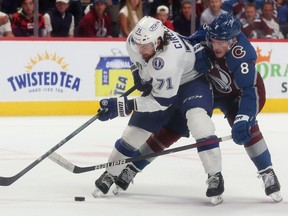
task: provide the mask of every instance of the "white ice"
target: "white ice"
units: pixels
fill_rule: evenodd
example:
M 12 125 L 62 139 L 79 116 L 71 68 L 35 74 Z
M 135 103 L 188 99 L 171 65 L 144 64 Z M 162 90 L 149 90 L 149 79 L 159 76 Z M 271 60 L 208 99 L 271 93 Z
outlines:
M 217 206 L 212 206 L 205 195 L 206 187 L 205 181 L 207 177 L 195 149 L 187 150 L 159 157 L 142 172 L 138 174 L 133 185 L 126 191 L 116 196 L 109 193 L 106 197 L 94 199 L 91 193 L 94 189 L 94 182 L 104 171 L 103 169 L 81 174 L 73 174 L 47 158 L 21 177 L 10 186 L 0 186 L 0 216 L 7 216 L 63 216 L 104 216 L 108 215 L 133 216 L 161 215 L 166 216 L 184 215 L 255 216 L 288 215 L 288 155 L 288 139 L 287 126 L 288 114 L 259 114 L 258 120 L 272 156 L 273 165 L 280 182 L 283 199 L 282 203 L 275 203 L 265 195 L 262 180 L 257 177 L 257 171 L 252 162 L 248 157 L 243 147 L 235 144 L 231 141 L 221 142 L 223 165 L 223 172 L 225 183 L 224 202 Z M 0 117 L 0 176 L 7 177 L 13 176 L 36 160 L 91 118 L 91 116 L 76 116 L 72 117 Z M 129 118 L 118 118 L 107 122 L 101 122 L 97 120 L 57 150 L 59 154 L 79 166 L 95 165 L 106 162 L 115 140 L 119 138 Z M 217 136 L 226 136 L 230 134 L 230 130 L 222 115 L 218 114 L 213 117 L 217 130 Z M 184 138 L 172 147 L 195 143 L 192 138 Z M 74 202 L 74 196 L 82 196 L 86 197 L 86 202 Z

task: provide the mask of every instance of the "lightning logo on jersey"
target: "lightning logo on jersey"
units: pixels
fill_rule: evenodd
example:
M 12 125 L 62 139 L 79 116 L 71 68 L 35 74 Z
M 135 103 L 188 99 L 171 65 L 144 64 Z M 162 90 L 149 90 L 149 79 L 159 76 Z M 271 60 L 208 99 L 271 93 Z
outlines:
M 164 67 L 164 63 L 165 64 L 163 59 L 159 57 L 155 57 L 152 62 L 152 65 L 155 70 L 160 70 Z

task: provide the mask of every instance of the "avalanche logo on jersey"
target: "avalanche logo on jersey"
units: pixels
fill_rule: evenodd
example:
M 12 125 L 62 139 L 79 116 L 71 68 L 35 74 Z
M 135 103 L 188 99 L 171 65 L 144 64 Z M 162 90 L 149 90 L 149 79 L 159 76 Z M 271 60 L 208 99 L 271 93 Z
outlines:
M 231 85 L 230 87 L 231 81 L 230 77 L 225 70 L 221 69 L 219 65 L 216 63 L 214 68 L 212 70 L 210 74 L 209 73 L 210 80 L 215 88 L 220 92 L 222 93 L 226 93 L 226 94 L 231 92 L 232 90 Z
M 155 57 L 152 62 L 152 67 L 156 70 L 161 70 L 164 66 L 164 60 L 160 57 Z
M 243 50 L 243 47 L 238 45 L 234 47 L 233 46 L 232 53 L 233 57 L 237 59 L 243 58 L 246 54 L 246 52 L 247 51 Z

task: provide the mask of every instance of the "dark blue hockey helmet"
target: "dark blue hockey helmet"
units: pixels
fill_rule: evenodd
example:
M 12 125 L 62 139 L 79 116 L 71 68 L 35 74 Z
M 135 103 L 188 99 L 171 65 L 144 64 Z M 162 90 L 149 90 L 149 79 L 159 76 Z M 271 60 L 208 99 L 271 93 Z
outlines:
M 207 34 L 208 39 L 212 38 L 218 40 L 223 40 L 228 41 L 232 39 L 234 37 L 238 35 L 241 31 L 241 24 L 239 20 L 237 18 L 230 14 L 226 13 L 221 15 L 212 22 L 209 26 Z

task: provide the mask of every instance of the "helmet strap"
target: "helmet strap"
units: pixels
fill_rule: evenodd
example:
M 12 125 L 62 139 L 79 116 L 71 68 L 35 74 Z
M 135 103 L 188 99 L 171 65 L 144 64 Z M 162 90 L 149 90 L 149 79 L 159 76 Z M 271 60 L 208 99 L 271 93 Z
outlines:
M 235 38 L 233 38 L 229 40 L 228 43 L 229 43 L 228 47 L 228 51 L 230 51 L 235 44 L 237 43 L 237 39 Z

